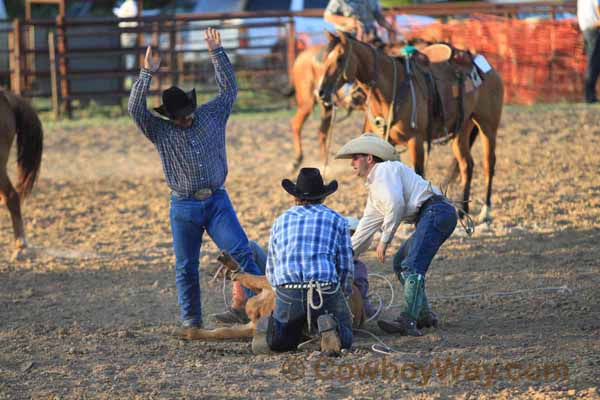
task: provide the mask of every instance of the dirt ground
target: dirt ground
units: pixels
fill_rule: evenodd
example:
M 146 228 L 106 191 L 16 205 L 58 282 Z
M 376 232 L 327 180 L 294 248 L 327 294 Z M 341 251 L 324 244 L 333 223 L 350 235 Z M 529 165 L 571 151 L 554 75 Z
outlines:
M 41 176 L 34 193 L 24 205 L 30 249 L 22 262 L 11 262 L 12 234 L 8 212 L 0 212 L 0 399 L 263 398 L 515 398 L 530 399 L 599 398 L 600 366 L 600 173 L 600 108 L 581 105 L 507 107 L 499 134 L 491 226 L 480 226 L 471 238 L 458 230 L 441 249 L 428 272 L 428 292 L 442 325 L 419 339 L 385 335 L 371 322 L 365 327 L 397 351 L 387 357 L 370 350 L 376 339 L 358 334 L 353 350 L 339 358 L 325 359 L 313 350 L 270 356 L 252 356 L 249 341 L 211 342 L 184 342 L 169 337 L 178 315 L 168 212 L 168 192 L 156 152 L 128 118 L 53 123 L 45 121 L 45 150 Z M 248 236 L 266 247 L 271 222 L 293 203 L 280 186 L 293 153 L 287 112 L 274 114 L 234 115 L 228 125 L 229 175 L 226 186 Z M 367 196 L 362 181 L 352 176 L 348 161 L 334 161 L 328 169 L 328 179 L 337 178 L 341 187 L 325 204 L 346 215 L 360 216 Z M 207 236 L 200 265 L 205 322 L 213 324 L 207 315 L 225 308 L 221 282 L 209 285 L 218 251 Z M 383 312 L 389 317 L 399 312 L 399 284 L 391 272 L 391 258 L 382 266 L 371 249 L 363 258 L 373 271 L 389 278 L 395 287 L 393 306 Z M 429 178 L 440 183 L 451 158 L 450 146 L 434 147 L 426 167 Z M 360 131 L 360 115 L 336 125 L 332 152 Z M 483 199 L 481 148 L 476 142 L 472 212 L 476 215 Z M 305 131 L 306 165 L 319 166 L 315 119 L 311 119 Z M 381 278 L 372 278 L 372 292 L 390 300 L 391 292 Z M 407 226 L 397 234 L 391 249 L 396 249 L 411 231 Z

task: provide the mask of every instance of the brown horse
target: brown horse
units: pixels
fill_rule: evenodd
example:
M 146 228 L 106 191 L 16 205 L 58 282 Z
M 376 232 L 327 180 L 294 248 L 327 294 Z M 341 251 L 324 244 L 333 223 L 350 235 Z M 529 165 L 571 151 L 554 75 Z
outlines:
M 218 258 L 225 268 L 225 276 L 258 293 L 246 302 L 245 310 L 250 320 L 247 324 L 224 327 L 214 329 L 188 328 L 178 335 L 183 339 L 194 340 L 215 340 L 245 338 L 249 338 L 254 336 L 257 321 L 262 317 L 271 315 L 274 309 L 276 296 L 275 292 L 264 275 L 260 276 L 240 272 L 239 264 L 228 254 L 223 253 Z M 365 319 L 363 299 L 357 287 L 353 285 L 353 291 L 349 303 L 350 310 L 353 317 L 353 326 L 357 328 L 361 326 Z
M 471 147 L 479 132 L 482 138 L 484 158 L 483 162 L 487 188 L 485 204 L 479 216 L 480 221 L 490 222 L 492 181 L 494 174 L 496 137 L 503 105 L 503 83 L 497 71 L 492 68 L 483 75 L 479 86 L 475 90 L 467 91 L 461 88 L 462 107 L 447 108 L 451 111 L 444 119 L 435 118 L 434 101 L 427 74 L 435 68 L 447 73 L 447 83 L 454 78 L 454 74 L 444 70 L 445 64 L 417 65 L 414 58 L 392 58 L 342 33 L 338 36 L 328 32 L 329 43 L 324 64 L 325 73 L 318 93 L 324 103 L 329 103 L 334 92 L 347 81 L 355 81 L 367 94 L 367 115 L 379 116 L 379 122 L 384 122 L 384 132 L 391 144 L 407 146 L 412 160 L 414 170 L 419 174 L 424 175 L 424 144 L 445 136 L 452 139 L 452 149 L 460 171 L 462 191 L 462 217 L 468 212 L 473 166 Z M 374 125 L 374 118 L 366 118 L 364 131 L 377 132 L 382 127 Z
M 300 53 L 294 62 L 291 79 L 298 109 L 291 120 L 291 125 L 294 142 L 295 157 L 291 169 L 295 170 L 301 165 L 303 158 L 301 135 L 303 125 L 312 112 L 316 101 L 319 105 L 321 122 L 318 133 L 322 159 L 325 160 L 327 135 L 331 124 L 332 110 L 332 105 L 318 100 L 317 92 L 324 70 L 324 58 L 326 45 L 315 45 L 308 48 Z M 341 86 L 333 97 L 333 103 L 348 110 L 348 114 L 354 109 L 363 110 L 366 97 L 364 92 L 355 84 L 347 95 Z M 388 54 L 393 54 L 400 48 L 400 44 L 381 44 L 376 45 Z
M 42 157 L 43 141 L 43 134 L 42 125 L 34 109 L 22 98 L 10 92 L 1 90 L 0 95 L 0 198 L 10 211 L 15 241 L 15 252 L 12 258 L 16 258 L 27 245 L 21 212 L 21 202 L 31 192 L 39 172 Z M 16 134 L 17 141 L 17 167 L 18 182 L 15 190 L 7 174 L 7 165 L 11 147 Z

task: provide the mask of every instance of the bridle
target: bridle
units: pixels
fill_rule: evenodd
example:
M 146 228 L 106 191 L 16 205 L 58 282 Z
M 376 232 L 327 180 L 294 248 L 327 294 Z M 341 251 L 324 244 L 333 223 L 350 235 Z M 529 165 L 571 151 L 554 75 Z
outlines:
M 383 121 L 385 124 L 384 129 L 386 142 L 389 138 L 390 130 L 394 117 L 396 104 L 398 80 L 397 61 L 394 57 L 390 57 L 393 65 L 392 98 L 390 104 L 387 117 Z M 414 74 L 410 66 L 410 57 L 407 56 L 405 66 L 405 77 L 402 85 L 408 85 L 410 90 L 412 105 L 410 124 L 411 128 L 416 129 L 416 100 L 415 89 L 413 79 Z M 370 120 L 376 120 L 371 113 L 369 103 L 371 95 L 377 84 L 378 57 L 377 50 L 372 46 L 367 46 L 371 49 L 373 56 L 373 72 L 371 80 L 367 83 L 368 89 L 365 103 L 366 111 Z M 348 75 L 349 61 L 352 53 L 353 45 L 353 38 L 348 38 L 348 46 L 343 64 L 342 70 L 337 76 L 333 86 L 334 92 L 342 79 L 347 83 L 349 80 Z M 376 127 L 382 124 L 375 124 Z

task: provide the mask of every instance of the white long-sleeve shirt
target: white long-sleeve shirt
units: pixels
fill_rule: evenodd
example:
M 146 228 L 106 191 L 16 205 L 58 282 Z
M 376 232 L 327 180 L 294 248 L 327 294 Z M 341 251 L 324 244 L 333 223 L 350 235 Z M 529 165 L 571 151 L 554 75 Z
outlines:
M 442 191 L 414 172 L 414 170 L 399 161 L 387 161 L 375 164 L 366 179 L 366 185 L 368 189 L 368 196 L 365 209 L 356 231 L 352 237 L 352 245 L 355 256 L 363 252 L 368 248 L 374 234 L 381 229 L 382 233 L 380 241 L 388 244 L 392 239 L 400 223 L 404 221 L 410 223 L 415 221 L 420 207 L 428 198 L 435 194 L 442 195 Z

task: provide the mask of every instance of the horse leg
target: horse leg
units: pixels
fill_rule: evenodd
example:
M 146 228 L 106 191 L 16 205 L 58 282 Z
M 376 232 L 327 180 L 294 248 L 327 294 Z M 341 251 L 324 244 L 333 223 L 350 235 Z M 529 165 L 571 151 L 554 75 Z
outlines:
M 457 160 L 454 157 L 449 168 L 448 174 L 444 180 L 443 179 L 442 187 L 449 187 L 452 182 L 458 177 L 459 173 L 459 168 Z M 470 147 L 471 149 L 476 139 L 479 132 L 479 130 L 476 125 L 471 131 L 470 140 Z
M 301 134 L 302 128 L 306 120 L 313 110 L 315 100 L 310 85 L 304 84 L 296 86 L 296 94 L 297 110 L 294 116 L 290 121 L 293 135 L 295 154 L 295 158 L 292 164 L 291 171 L 293 172 L 299 168 L 303 160 L 303 155 L 301 139 Z
M 498 122 L 492 123 L 486 121 L 479 124 L 479 128 L 482 133 L 483 159 L 483 165 L 485 177 L 486 193 L 485 203 L 478 217 L 478 221 L 481 223 L 491 223 L 491 206 L 492 184 L 495 171 L 495 166 L 496 158 L 495 154 L 496 140 L 496 135 L 499 123 L 499 117 Z
M 2 171 L 0 175 L 0 199 L 7 207 L 10 213 L 11 217 L 15 241 L 15 248 L 16 250 L 13 256 L 14 259 L 19 255 L 20 251 L 27 247 L 20 205 L 20 197 L 7 176 L 6 171 Z
M 413 163 L 413 167 L 415 172 L 424 178 L 424 156 L 423 135 L 418 134 L 408 139 L 407 145 L 411 159 Z
M 468 213 L 469 209 L 470 188 L 472 179 L 473 167 L 473 160 L 470 151 L 470 134 L 474 125 L 472 121 L 468 120 L 462 130 L 452 141 L 452 147 L 454 155 L 458 163 L 461 177 L 461 183 L 463 194 L 462 201 L 459 210 L 459 215 L 461 219 Z
M 331 124 L 335 122 L 331 120 L 333 115 L 332 110 L 332 106 L 326 106 L 321 103 L 320 105 L 321 117 L 321 122 L 318 134 L 321 151 L 321 158 L 324 163 L 327 158 L 328 153 L 327 145 L 328 135 L 330 128 Z

